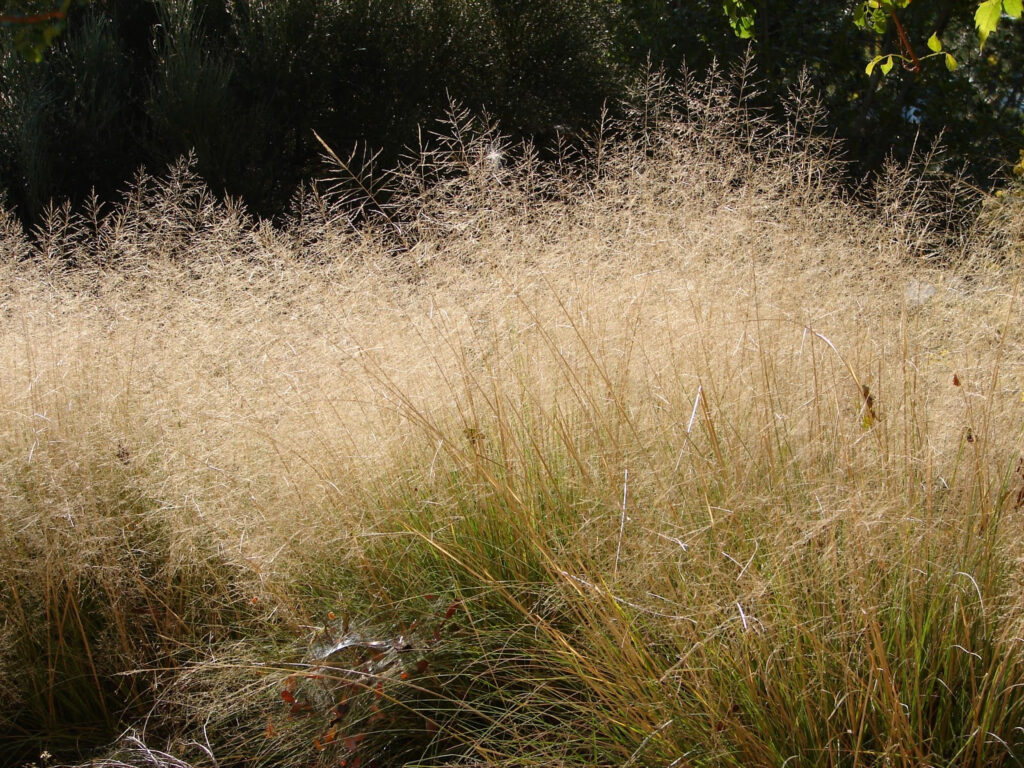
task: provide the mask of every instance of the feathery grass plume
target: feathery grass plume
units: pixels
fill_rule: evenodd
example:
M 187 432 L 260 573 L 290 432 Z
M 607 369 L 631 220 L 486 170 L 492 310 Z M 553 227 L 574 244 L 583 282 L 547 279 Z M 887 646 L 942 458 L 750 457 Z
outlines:
M 61 764 L 184 766 L 615 765 L 1016 766 L 1024 757 L 1024 584 L 1022 570 L 1024 377 L 1018 259 L 995 237 L 966 240 L 925 182 L 854 198 L 834 184 L 838 147 L 817 134 L 814 103 L 797 93 L 788 124 L 773 124 L 744 100 L 754 86 L 744 70 L 672 91 L 653 73 L 633 123 L 605 123 L 550 162 L 456 107 L 444 135 L 388 175 L 385 195 L 365 182 L 355 210 L 341 190 L 304 190 L 280 228 L 251 218 L 237 202 L 218 203 L 183 162 L 164 181 L 141 178 L 111 210 L 56 211 L 46 226 L 4 253 L 0 342 L 0 758 L 19 765 L 47 750 Z

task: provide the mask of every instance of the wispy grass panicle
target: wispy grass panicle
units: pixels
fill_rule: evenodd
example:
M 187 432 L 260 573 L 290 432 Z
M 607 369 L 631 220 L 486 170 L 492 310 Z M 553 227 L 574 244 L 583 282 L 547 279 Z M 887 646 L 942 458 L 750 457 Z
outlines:
M 652 72 L 629 123 L 607 120 L 588 135 L 562 135 L 558 156 L 509 142 L 496 125 L 454 107 L 449 123 L 394 172 L 370 173 L 372 156 L 334 155 L 334 181 L 297 192 L 291 216 L 279 223 L 254 220 L 239 202 L 215 200 L 185 160 L 164 181 L 139 177 L 118 207 L 57 210 L 31 238 L 1 229 L 0 356 L 0 761 L 118 766 L 732 766 L 1019 766 L 1024 758 L 1021 533 L 1024 518 L 1022 302 L 1006 216 L 987 206 L 971 240 L 930 183 L 907 171 L 874 197 L 842 193 L 836 179 L 842 149 L 818 133 L 815 102 L 797 87 L 787 123 L 773 123 L 758 109 L 754 76 L 746 69 L 674 90 Z

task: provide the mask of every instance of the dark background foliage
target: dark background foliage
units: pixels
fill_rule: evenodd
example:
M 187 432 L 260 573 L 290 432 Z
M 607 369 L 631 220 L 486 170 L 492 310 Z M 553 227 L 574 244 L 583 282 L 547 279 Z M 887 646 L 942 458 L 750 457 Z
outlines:
M 474 110 L 487 110 L 513 138 L 533 138 L 543 151 L 557 133 L 572 135 L 592 125 L 605 103 L 614 111 L 648 63 L 678 74 L 683 66 L 699 74 L 715 61 L 725 66 L 746 54 L 748 43 L 733 36 L 717 0 L 97 0 L 74 9 L 64 34 L 38 65 L 5 49 L 0 64 L 0 192 L 28 223 L 37 220 L 51 200 L 113 197 L 140 166 L 159 173 L 182 154 L 194 149 L 200 172 L 216 191 L 242 197 L 251 209 L 266 216 L 283 212 L 298 185 L 322 172 L 315 131 L 342 153 L 359 142 L 381 151 L 385 165 L 422 140 L 453 99 Z M 900 159 L 942 137 L 950 167 L 965 166 L 972 182 L 984 187 L 1016 160 L 1022 141 L 1023 38 L 1019 23 L 1004 24 L 980 55 L 973 32 L 971 0 L 940 0 L 912 4 L 904 16 L 911 39 L 926 53 L 924 42 L 935 29 L 963 65 L 952 74 L 938 61 L 927 62 L 919 74 L 897 68 L 887 78 L 863 73 L 872 54 L 897 49 L 893 37 L 877 39 L 853 26 L 848 0 L 760 0 L 753 49 L 765 108 L 773 109 L 804 72 L 827 106 L 830 123 L 820 127 L 845 139 L 852 181 L 879 167 L 890 154 Z

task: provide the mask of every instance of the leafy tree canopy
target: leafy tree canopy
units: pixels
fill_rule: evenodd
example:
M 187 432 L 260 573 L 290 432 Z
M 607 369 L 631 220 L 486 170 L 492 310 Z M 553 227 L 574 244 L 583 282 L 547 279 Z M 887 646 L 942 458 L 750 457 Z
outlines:
M 919 57 L 900 19 L 900 13 L 910 5 L 913 0 L 858 0 L 853 7 L 853 22 L 858 28 L 870 30 L 881 36 L 887 34 L 891 28 L 895 30 L 900 52 L 878 55 L 868 64 L 867 73 L 871 73 L 875 66 L 881 64 L 882 73 L 888 74 L 897 59 L 912 69 L 919 70 L 921 59 L 936 56 L 943 57 L 948 69 L 955 70 L 957 63 L 951 54 L 944 52 L 937 29 L 928 39 L 927 46 L 931 53 Z M 975 26 L 979 40 L 979 48 L 983 48 L 989 35 L 995 31 L 1003 17 L 1017 19 L 1021 18 L 1023 0 L 980 0 L 974 15 Z M 735 34 L 741 38 L 755 38 L 755 22 L 758 6 L 757 0 L 723 0 L 723 9 Z
M 950 71 L 956 70 L 957 62 L 953 55 L 945 51 L 937 29 L 927 40 L 928 53 L 920 55 L 909 38 L 899 15 L 913 0 L 858 0 L 852 7 L 853 23 L 859 28 L 873 31 L 881 37 L 895 30 L 899 51 L 877 54 L 868 64 L 866 70 L 870 75 L 877 65 L 884 74 L 888 74 L 897 60 L 913 71 L 919 70 L 923 59 L 941 57 Z M 21 54 L 34 61 L 41 61 L 44 53 L 64 28 L 72 2 L 86 3 L 90 0 L 38 0 L 34 2 L 16 2 L 0 0 L 0 24 L 15 27 L 14 46 Z M 980 0 L 974 15 L 975 26 L 979 41 L 979 48 L 983 48 L 988 38 L 998 27 L 1003 18 L 1017 19 L 1021 17 L 1024 0 Z M 742 39 L 756 39 L 756 17 L 760 0 L 722 0 L 722 10 L 736 36 Z
M 791 90 L 809 85 L 828 115 L 813 126 L 843 139 L 852 180 L 879 169 L 891 158 L 905 162 L 922 148 L 941 140 L 947 170 L 962 167 L 969 181 L 983 188 L 1003 177 L 1018 157 L 1024 133 L 1024 0 L 256 0 L 0 0 L 0 193 L 31 222 L 55 199 L 113 195 L 131 172 L 142 165 L 157 173 L 180 154 L 194 150 L 200 175 L 217 191 L 239 196 L 260 214 L 278 215 L 290 205 L 293 191 L 322 168 L 314 131 L 338 148 L 369 144 L 384 151 L 380 163 L 393 163 L 444 111 L 451 97 L 473 110 L 487 110 L 513 138 L 531 138 L 538 146 L 585 131 L 604 103 L 619 104 L 648 60 L 670 72 L 702 72 L 713 63 L 737 60 L 753 41 L 760 106 L 777 112 Z

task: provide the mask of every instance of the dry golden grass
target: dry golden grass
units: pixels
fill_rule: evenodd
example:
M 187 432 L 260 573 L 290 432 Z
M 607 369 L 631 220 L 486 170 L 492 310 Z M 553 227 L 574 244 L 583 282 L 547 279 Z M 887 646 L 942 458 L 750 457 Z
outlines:
M 74 761 L 76 740 L 98 748 L 129 726 L 145 727 L 106 759 L 108 765 L 390 764 L 659 765 L 1019 765 L 1024 758 L 1022 579 L 1024 373 L 1019 262 L 991 229 L 949 230 L 931 192 L 910 176 L 881 183 L 893 199 L 874 210 L 839 193 L 827 145 L 745 113 L 715 83 L 664 112 L 646 137 L 598 136 L 584 155 L 586 173 L 562 177 L 456 116 L 448 145 L 395 178 L 405 191 L 356 226 L 341 209 L 313 195 L 278 229 L 210 200 L 184 167 L 163 184 L 143 180 L 124 208 L 92 219 L 58 214 L 31 246 L 2 221 L 0 360 L 0 597 L 6 606 L 0 644 L 0 753 L 19 761 L 42 749 Z M 419 664 L 411 682 L 372 654 L 397 653 L 401 633 Z M 326 636 L 377 641 L 325 660 L 308 650 Z M 353 712 L 330 713 L 347 696 Z

